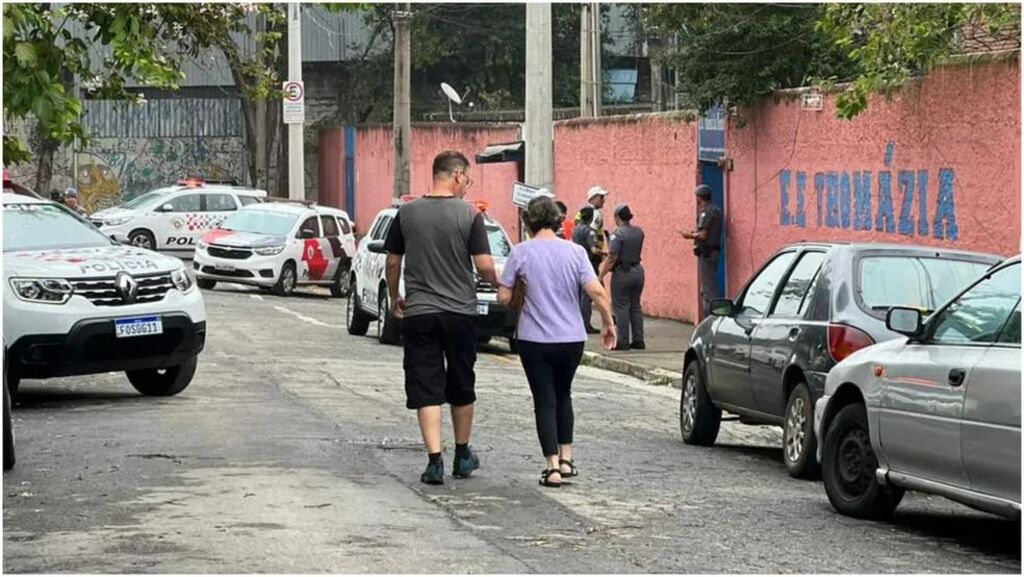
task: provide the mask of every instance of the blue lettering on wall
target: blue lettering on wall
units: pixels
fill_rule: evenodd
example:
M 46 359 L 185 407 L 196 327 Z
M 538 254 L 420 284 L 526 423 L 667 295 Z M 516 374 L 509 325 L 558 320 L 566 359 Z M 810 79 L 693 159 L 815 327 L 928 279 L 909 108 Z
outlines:
M 791 224 L 791 216 L 789 210 L 789 188 L 791 175 L 791 171 L 787 170 L 782 170 L 779 175 L 780 183 L 780 225 L 787 226 Z
M 891 173 L 888 171 L 881 171 L 878 177 L 878 211 L 876 217 L 876 230 L 881 232 L 894 233 L 894 210 L 891 189 Z
M 873 178 L 873 172 L 867 170 L 814 172 L 814 187 L 816 202 L 817 226 L 846 230 L 875 231 L 906 236 L 928 236 L 930 232 L 934 238 L 955 241 L 959 238 L 955 201 L 955 171 L 950 168 L 940 168 L 938 174 L 938 189 L 934 206 L 930 204 L 929 187 L 933 182 L 927 169 L 882 170 Z M 803 171 L 795 171 L 787 169 L 780 172 L 780 221 L 781 226 L 806 227 L 806 193 L 808 185 L 808 174 Z M 894 144 L 890 142 L 886 145 L 885 164 L 890 167 L 895 156 Z M 894 172 L 900 211 L 897 222 L 893 190 Z M 929 207 L 935 212 L 929 219 Z
M 805 228 L 806 224 L 805 209 L 805 194 L 807 183 L 807 175 L 803 172 L 798 172 L 796 179 L 797 197 L 796 224 L 801 228 Z
M 853 182 L 856 210 L 854 225 L 854 230 L 872 230 L 872 212 L 871 179 L 872 173 L 868 171 L 858 171 L 853 173 Z
M 958 235 L 953 190 L 955 175 L 953 170 L 948 168 L 939 168 L 939 187 L 936 213 L 933 227 L 935 238 L 941 239 L 958 240 Z
M 928 184 L 928 170 L 921 170 L 917 172 L 918 178 L 918 197 L 919 201 L 918 206 L 919 210 L 918 219 L 918 235 L 923 236 L 927 236 L 929 231 L 928 218 L 928 206 L 927 208 L 928 198 L 927 190 Z
M 899 233 L 903 235 L 910 236 L 914 235 L 913 203 L 915 180 L 915 173 L 912 171 L 899 171 L 899 187 L 903 192 L 903 200 L 900 213 L 899 222 Z

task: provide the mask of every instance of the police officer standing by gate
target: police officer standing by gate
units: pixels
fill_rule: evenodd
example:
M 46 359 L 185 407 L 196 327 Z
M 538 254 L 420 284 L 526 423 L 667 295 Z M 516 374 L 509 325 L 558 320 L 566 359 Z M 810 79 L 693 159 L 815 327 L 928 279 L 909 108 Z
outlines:
M 722 221 L 722 209 L 711 202 L 712 192 L 710 187 L 704 183 L 695 188 L 698 206 L 697 228 L 692 231 L 679 231 L 684 238 L 694 241 L 694 253 L 698 258 L 698 277 L 703 317 L 710 315 L 710 306 L 712 300 L 721 296 L 718 291 L 717 278 L 717 272 L 720 258 Z
M 603 282 L 609 272 L 613 273 L 611 287 L 614 315 L 619 342 L 615 350 L 645 349 L 643 319 L 641 308 L 641 297 L 645 281 L 644 269 L 641 264 L 641 256 L 644 240 L 644 232 L 640 227 L 632 225 L 633 215 L 628 204 L 620 204 L 615 208 L 614 215 L 617 228 L 611 236 L 608 258 L 601 265 L 600 277 Z

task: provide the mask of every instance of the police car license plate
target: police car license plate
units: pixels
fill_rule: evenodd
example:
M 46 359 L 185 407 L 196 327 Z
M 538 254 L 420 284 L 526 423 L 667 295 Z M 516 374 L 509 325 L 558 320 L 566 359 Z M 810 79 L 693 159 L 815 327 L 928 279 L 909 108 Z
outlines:
M 477 311 L 479 316 L 485 316 L 489 314 L 489 303 L 478 303 Z
M 146 317 L 119 319 L 115 319 L 115 337 L 120 338 L 146 336 L 162 334 L 162 321 L 160 317 L 155 316 L 151 317 Z
M 237 269 L 235 265 L 227 264 L 217 264 L 216 267 L 219 271 L 220 270 L 227 272 L 233 272 Z

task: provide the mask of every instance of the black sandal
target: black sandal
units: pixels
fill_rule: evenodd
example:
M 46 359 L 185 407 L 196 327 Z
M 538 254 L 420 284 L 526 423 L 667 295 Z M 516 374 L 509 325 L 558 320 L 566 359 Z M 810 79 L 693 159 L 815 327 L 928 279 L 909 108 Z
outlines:
M 551 469 L 542 471 L 542 476 L 538 484 L 548 487 L 557 488 L 561 488 L 562 484 L 561 482 L 552 482 L 548 479 L 554 474 L 561 474 L 560 469 Z
M 559 462 L 560 466 L 567 466 L 571 469 L 569 473 L 561 472 L 562 479 L 568 478 L 577 477 L 579 474 L 578 470 L 573 463 L 573 461 L 564 459 L 560 459 Z

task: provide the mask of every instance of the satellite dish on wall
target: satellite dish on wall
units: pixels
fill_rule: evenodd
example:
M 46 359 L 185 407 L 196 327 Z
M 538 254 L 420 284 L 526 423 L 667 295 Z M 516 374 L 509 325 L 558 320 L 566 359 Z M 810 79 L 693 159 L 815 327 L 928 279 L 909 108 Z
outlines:
M 448 99 L 456 104 L 462 104 L 462 98 L 455 89 L 446 83 L 442 82 L 440 86 L 445 95 L 449 98 Z

